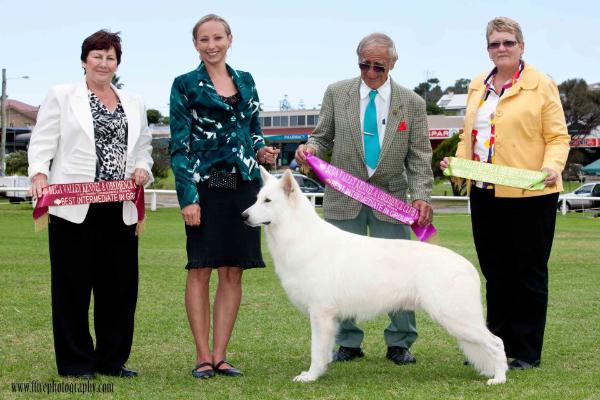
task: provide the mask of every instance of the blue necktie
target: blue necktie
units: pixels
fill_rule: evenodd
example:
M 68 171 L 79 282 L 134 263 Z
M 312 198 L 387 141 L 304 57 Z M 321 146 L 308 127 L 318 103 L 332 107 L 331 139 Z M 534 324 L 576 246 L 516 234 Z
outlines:
M 366 108 L 364 118 L 364 138 L 365 160 L 366 164 L 372 169 L 376 169 L 380 153 L 380 147 L 378 134 L 377 115 L 375 102 L 375 98 L 378 92 L 375 90 L 371 90 L 369 94 L 370 100 Z

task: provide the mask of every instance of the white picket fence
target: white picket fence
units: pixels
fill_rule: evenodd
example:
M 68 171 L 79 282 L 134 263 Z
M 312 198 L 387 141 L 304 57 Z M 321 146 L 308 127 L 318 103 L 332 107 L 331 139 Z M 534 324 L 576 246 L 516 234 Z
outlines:
M 155 212 L 157 208 L 158 196 L 161 195 L 176 195 L 176 190 L 146 189 L 145 194 L 150 196 L 150 210 Z M 432 196 L 432 200 L 449 201 L 455 201 L 466 202 L 467 211 L 470 215 L 470 199 L 466 196 Z M 564 215 L 569 211 L 578 211 L 578 209 L 572 210 L 568 210 L 566 204 L 566 200 L 582 200 L 582 197 L 578 196 L 571 196 L 561 195 L 559 202 L 561 203 L 560 210 L 562 215 Z M 31 189 L 28 187 L 0 187 L 0 192 L 27 192 Z M 323 193 L 303 193 L 309 199 L 314 207 L 316 204 L 316 198 L 323 197 Z M 584 200 L 600 200 L 600 197 L 585 197 Z

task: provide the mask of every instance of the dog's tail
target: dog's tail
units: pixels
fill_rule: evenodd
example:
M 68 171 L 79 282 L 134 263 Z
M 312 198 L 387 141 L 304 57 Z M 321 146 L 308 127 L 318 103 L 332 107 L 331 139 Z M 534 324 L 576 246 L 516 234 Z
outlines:
M 487 382 L 490 384 L 504 383 L 506 379 L 505 376 L 506 370 L 508 369 L 502 340 L 494 335 L 483 326 L 479 335 L 476 336 L 475 340 L 467 340 L 464 338 L 459 338 L 459 345 L 462 350 L 473 367 L 483 375 L 489 377 L 493 377 Z

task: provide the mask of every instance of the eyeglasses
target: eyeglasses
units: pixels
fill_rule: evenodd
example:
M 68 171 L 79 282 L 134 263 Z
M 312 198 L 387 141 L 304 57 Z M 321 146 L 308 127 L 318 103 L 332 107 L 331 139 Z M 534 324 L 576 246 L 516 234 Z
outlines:
M 506 48 L 511 48 L 515 47 L 518 43 L 517 41 L 509 40 L 504 40 L 506 41 L 498 42 L 489 42 L 487 48 L 490 49 L 499 49 L 501 45 L 505 47 Z
M 369 62 L 360 62 L 358 65 L 361 71 L 366 72 L 371 68 L 372 68 L 374 72 L 378 73 L 382 73 L 386 71 L 386 67 L 381 65 L 376 64 L 372 64 Z

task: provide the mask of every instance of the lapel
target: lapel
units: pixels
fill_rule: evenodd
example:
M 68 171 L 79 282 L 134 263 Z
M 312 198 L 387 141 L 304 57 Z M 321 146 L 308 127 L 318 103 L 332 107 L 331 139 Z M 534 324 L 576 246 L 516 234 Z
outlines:
M 402 132 L 397 132 L 401 121 L 406 120 L 405 111 L 403 107 L 403 101 L 402 96 L 398 87 L 390 78 L 391 87 L 390 106 L 389 112 L 387 117 L 386 126 L 380 157 L 380 161 L 392 145 L 393 142 L 396 135 L 401 134 L 408 134 L 409 130 Z
M 140 122 L 139 112 L 137 108 L 138 106 L 136 99 L 130 96 L 126 93 L 118 89 L 114 85 L 110 85 L 118 96 L 127 118 L 127 151 L 131 156 L 140 133 Z
M 359 152 L 361 163 L 364 163 L 365 155 L 363 141 L 363 129 L 360 124 L 360 77 L 350 83 L 345 106 L 347 114 L 347 120 L 349 121 L 350 133 L 352 140 Z
M 200 92 L 198 97 L 201 102 L 204 98 L 211 106 L 215 106 L 233 112 L 233 108 L 229 105 L 223 102 L 216 90 L 203 62 L 202 61 L 197 70 L 198 72 L 198 87 Z M 238 90 L 241 98 L 241 104 L 245 105 L 252 96 L 252 87 L 245 82 L 240 76 L 238 72 L 226 64 L 226 68 Z
M 86 84 L 84 79 L 83 83 L 77 84 L 74 90 L 73 96 L 70 97 L 70 102 L 72 110 L 84 133 L 91 141 L 93 145 L 95 143 L 93 122 Z
M 526 63 L 521 76 L 515 85 L 514 85 L 502 96 L 501 101 L 505 101 L 509 98 L 518 94 L 522 90 L 529 90 L 534 89 L 538 86 L 539 79 L 530 66 Z

